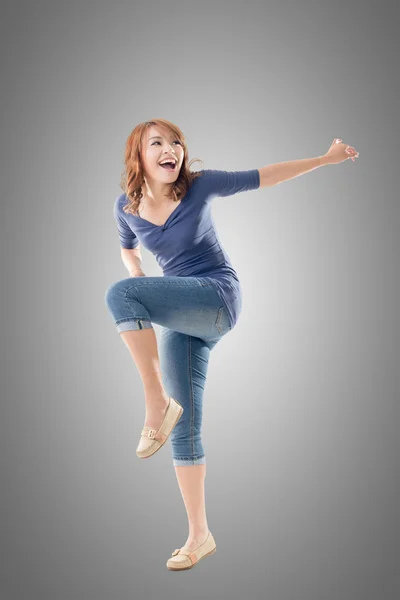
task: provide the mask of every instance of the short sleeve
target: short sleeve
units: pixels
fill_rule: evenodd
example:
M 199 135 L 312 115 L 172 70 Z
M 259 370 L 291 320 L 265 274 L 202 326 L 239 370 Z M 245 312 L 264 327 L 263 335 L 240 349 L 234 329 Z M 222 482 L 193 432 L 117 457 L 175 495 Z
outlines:
M 127 249 L 134 249 L 139 245 L 139 241 L 137 237 L 128 224 L 125 218 L 125 214 L 122 210 L 122 206 L 126 204 L 126 199 L 125 195 L 117 197 L 114 203 L 113 213 L 117 224 L 118 234 L 119 234 L 120 246 Z
M 203 171 L 204 181 L 206 185 L 208 193 L 217 196 L 230 196 L 240 192 L 244 192 L 257 189 L 260 187 L 260 177 L 259 170 L 255 169 L 239 171 L 229 171 L 208 169 Z

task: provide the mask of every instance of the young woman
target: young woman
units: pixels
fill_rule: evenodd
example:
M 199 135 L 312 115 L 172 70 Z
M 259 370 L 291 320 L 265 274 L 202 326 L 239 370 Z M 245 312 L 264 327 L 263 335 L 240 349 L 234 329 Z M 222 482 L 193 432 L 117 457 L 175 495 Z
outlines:
M 211 200 L 217 196 L 227 196 L 281 183 L 323 165 L 339 163 L 349 158 L 354 161 L 359 153 L 338 139 L 334 140 L 326 154 L 322 156 L 270 165 L 257 169 L 238 171 L 206 170 L 191 173 L 185 137 L 177 126 L 165 119 L 156 119 L 137 125 L 126 141 L 125 168 L 121 184 L 124 193 L 115 199 L 114 209 L 121 249 L 121 256 L 130 276 L 109 286 L 104 297 L 118 331 L 140 373 L 144 388 L 146 407 L 145 423 L 136 452 L 140 458 L 150 457 L 171 437 L 173 463 L 189 520 L 189 535 L 183 547 L 174 551 L 166 566 L 174 570 L 191 568 L 198 560 L 215 552 L 216 545 L 207 523 L 205 505 L 204 482 L 206 473 L 205 454 L 201 438 L 203 397 L 210 351 L 235 326 L 242 308 L 241 286 L 236 272 L 218 237 L 211 212 Z M 163 272 L 163 277 L 146 277 L 141 268 L 141 244 L 154 254 Z M 161 325 L 159 348 L 152 323 Z

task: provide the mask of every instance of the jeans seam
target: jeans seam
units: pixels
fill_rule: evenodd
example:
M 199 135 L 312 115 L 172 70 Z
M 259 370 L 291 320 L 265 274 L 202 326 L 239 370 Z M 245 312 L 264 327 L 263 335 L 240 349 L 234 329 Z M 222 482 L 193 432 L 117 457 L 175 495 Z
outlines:
M 188 358 L 189 372 L 189 378 L 190 400 L 191 405 L 190 426 L 190 442 L 191 446 L 192 454 L 194 454 L 194 404 L 193 393 L 192 370 L 192 355 L 191 351 L 192 341 L 192 336 L 189 336 L 188 352 L 189 354 Z
M 138 291 L 135 285 L 132 285 L 126 289 L 125 292 L 125 301 L 129 311 L 130 309 L 129 303 L 127 299 L 128 291 L 133 288 L 135 288 L 136 293 L 138 294 L 139 301 L 140 303 L 140 298 L 138 292 Z
M 220 325 L 220 321 L 224 307 L 220 307 L 218 310 L 217 318 L 215 323 L 218 330 L 221 335 L 222 333 L 222 331 L 219 326 Z
M 183 279 L 187 279 L 183 277 L 182 276 L 182 281 L 169 281 L 164 284 L 167 285 L 172 285 L 184 286 L 188 286 L 192 285 Z M 160 283 L 157 281 L 152 281 L 152 282 L 142 280 L 144 281 L 141 281 L 140 285 L 157 285 Z M 135 285 L 134 285 L 130 287 L 135 287 Z M 143 279 L 142 276 L 141 279 Z
M 135 284 L 134 284 L 125 290 L 125 301 L 128 308 L 130 311 L 130 308 L 129 303 L 127 298 L 128 292 L 130 289 L 134 288 L 136 292 L 138 298 L 138 302 L 142 304 L 139 292 Z M 152 323 L 151 319 L 150 319 L 146 317 L 139 317 L 135 316 L 127 320 L 133 320 L 138 321 L 139 328 L 141 329 L 141 325 L 139 321 L 144 320 L 148 321 Z

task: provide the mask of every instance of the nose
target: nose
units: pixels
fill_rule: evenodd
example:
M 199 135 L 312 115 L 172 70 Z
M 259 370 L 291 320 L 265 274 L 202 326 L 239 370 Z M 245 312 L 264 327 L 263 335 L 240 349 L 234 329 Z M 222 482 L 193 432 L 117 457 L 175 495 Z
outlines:
M 170 147 L 165 149 L 164 152 L 165 155 L 170 155 L 176 157 L 176 154 L 175 149 L 170 146 Z

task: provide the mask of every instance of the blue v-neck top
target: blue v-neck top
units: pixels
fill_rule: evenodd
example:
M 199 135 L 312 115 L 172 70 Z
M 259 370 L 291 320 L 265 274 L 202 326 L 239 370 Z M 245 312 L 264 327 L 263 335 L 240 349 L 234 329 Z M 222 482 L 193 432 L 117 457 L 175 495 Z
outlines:
M 212 277 L 219 296 L 228 313 L 231 329 L 235 325 L 242 308 L 242 293 L 238 276 L 230 260 L 219 239 L 211 211 L 211 200 L 217 196 L 229 196 L 242 192 L 258 189 L 260 185 L 259 169 L 242 171 L 204 170 L 200 171 L 201 175 L 194 179 L 186 194 L 162 226 L 156 225 L 141 217 L 125 213 L 122 209 L 127 203 L 127 196 L 123 193 L 117 197 L 114 204 L 114 215 L 117 225 L 121 248 L 133 249 L 141 244 L 154 255 L 165 276 L 179 276 Z

